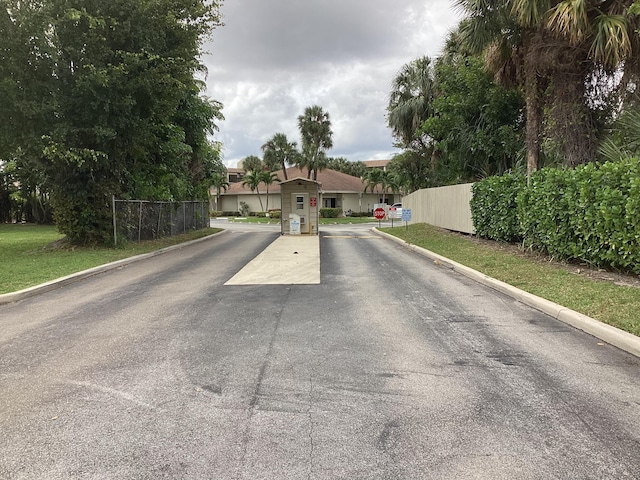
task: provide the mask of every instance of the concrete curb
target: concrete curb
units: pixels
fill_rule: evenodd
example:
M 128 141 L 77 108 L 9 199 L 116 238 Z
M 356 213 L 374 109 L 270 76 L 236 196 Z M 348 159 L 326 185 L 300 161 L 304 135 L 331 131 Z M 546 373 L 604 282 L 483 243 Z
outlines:
M 228 229 L 223 231 L 197 239 L 168 247 L 155 251 L 130 257 L 65 276 L 45 283 L 18 291 L 0 295 L 0 305 L 12 303 L 66 286 L 67 285 L 101 273 L 118 268 L 132 263 L 138 261 L 156 256 L 210 239 L 221 234 L 228 232 Z
M 376 227 L 372 228 L 375 233 L 398 243 L 422 255 L 431 259 L 438 264 L 451 269 L 471 279 L 511 297 L 558 320 L 570 325 L 614 346 L 634 355 L 640 358 L 640 337 L 604 323 L 550 301 L 524 291 L 465 266 L 457 263 L 447 258 L 425 249 L 407 242 L 399 238 L 380 231 Z

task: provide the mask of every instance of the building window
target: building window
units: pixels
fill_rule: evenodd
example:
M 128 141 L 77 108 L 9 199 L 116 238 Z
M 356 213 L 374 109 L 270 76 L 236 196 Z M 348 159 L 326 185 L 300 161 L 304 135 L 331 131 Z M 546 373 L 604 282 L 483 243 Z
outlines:
M 324 208 L 336 208 L 337 205 L 336 198 L 324 198 Z
M 296 209 L 299 210 L 303 210 L 304 208 L 304 197 L 302 196 L 296 196 Z

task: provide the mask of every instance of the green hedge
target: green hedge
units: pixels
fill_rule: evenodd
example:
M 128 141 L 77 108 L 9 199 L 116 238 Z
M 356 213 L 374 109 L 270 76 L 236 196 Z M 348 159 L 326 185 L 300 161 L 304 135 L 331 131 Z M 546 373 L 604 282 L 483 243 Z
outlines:
M 338 218 L 342 213 L 342 209 L 340 208 L 321 208 L 320 211 L 320 216 L 323 218 Z
M 518 175 L 509 174 L 501 177 L 492 177 L 474 185 L 474 198 L 471 204 L 472 214 L 477 235 L 498 240 L 523 240 L 525 246 L 543 251 L 557 258 L 582 261 L 595 266 L 604 267 L 640 274 L 640 159 L 630 159 L 625 161 L 586 165 L 571 169 L 542 169 L 532 174 L 528 187 Z
M 507 175 L 490 177 L 473 185 L 473 194 L 471 202 L 472 219 L 478 236 L 506 242 L 517 242 L 521 240 L 521 233 L 518 219 L 516 214 L 517 210 L 516 199 L 518 194 L 526 184 L 526 179 L 523 175 L 515 174 L 505 174 Z
M 216 211 L 212 210 L 211 212 L 210 210 L 210 216 L 213 217 L 236 217 L 240 216 L 240 213 L 236 211 Z

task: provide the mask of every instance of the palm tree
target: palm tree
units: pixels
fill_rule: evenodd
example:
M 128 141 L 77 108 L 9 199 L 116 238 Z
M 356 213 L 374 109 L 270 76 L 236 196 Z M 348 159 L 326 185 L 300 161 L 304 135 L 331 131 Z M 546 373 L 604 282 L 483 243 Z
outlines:
M 263 205 L 260 194 L 259 190 L 259 186 L 262 181 L 262 171 L 248 171 L 244 176 L 242 180 L 242 186 L 248 186 L 252 192 L 256 191 L 260 202 L 261 211 L 264 211 Z
M 565 164 L 569 166 L 593 160 L 598 133 L 598 110 L 608 103 L 612 104 L 618 100 L 618 94 L 640 76 L 640 42 L 633 32 L 638 27 L 639 19 L 630 13 L 631 0 L 609 1 L 579 0 L 457 0 L 458 5 L 469 15 L 460 25 L 461 35 L 468 47 L 477 52 L 484 51 L 485 61 L 499 79 L 511 81 L 524 88 L 527 113 L 527 170 L 529 174 L 539 166 L 540 139 L 542 130 L 546 90 L 552 95 L 546 103 L 551 113 L 548 124 L 553 126 L 554 139 L 561 145 Z M 597 97 L 589 98 L 587 86 L 595 86 Z M 622 81 L 615 82 L 622 72 Z
M 599 148 L 599 153 L 605 160 L 614 162 L 640 156 L 640 108 L 636 106 L 635 108 L 630 108 L 623 112 L 613 125 L 612 131 Z
M 400 192 L 402 187 L 401 182 L 401 178 L 396 174 L 389 171 L 385 171 L 385 181 L 384 183 L 385 191 L 390 191 L 394 195 Z
M 333 147 L 331 124 L 328 112 L 325 112 L 320 106 L 314 105 L 305 109 L 304 114 L 298 117 L 298 124 L 302 140 L 302 153 L 305 158 L 304 160 L 300 160 L 299 165 L 304 166 L 308 169 L 308 178 L 310 178 L 313 171 L 315 180 L 319 171 L 326 167 L 326 159 L 325 152 Z
M 242 161 L 242 167 L 245 172 L 253 172 L 260 171 L 264 169 L 264 165 L 262 160 L 258 157 L 254 155 L 246 156 Z
M 269 171 L 263 171 L 258 174 L 260 181 L 266 185 L 266 194 L 267 198 L 266 203 L 266 210 L 268 213 L 269 207 L 268 209 L 269 201 L 269 188 L 275 181 L 280 181 L 276 173 Z
M 220 203 L 220 195 L 221 191 L 226 191 L 230 184 L 228 183 L 226 175 L 219 173 L 214 173 L 210 178 L 211 186 L 216 188 L 216 201 L 215 210 L 218 210 Z
M 276 133 L 273 137 L 264 144 L 261 148 L 264 154 L 264 162 L 271 171 L 282 169 L 285 180 L 288 180 L 286 165 L 295 163 L 297 153 L 297 146 L 296 142 L 289 142 L 285 134 L 283 133 Z
M 434 97 L 434 74 L 430 58 L 425 56 L 404 65 L 394 79 L 387 111 L 387 122 L 394 136 L 399 140 L 402 147 L 408 148 L 416 141 L 423 146 L 427 142 L 417 132 L 432 113 L 432 104 Z
M 383 199 L 384 197 L 384 185 L 386 173 L 382 170 L 377 168 L 374 168 L 367 171 L 363 178 L 365 184 L 364 193 L 369 189 L 371 193 L 374 193 L 375 188 L 379 186 L 383 187 Z
M 545 86 L 543 79 L 538 74 L 539 57 L 535 54 L 540 50 L 543 34 L 541 27 L 523 30 L 511 13 L 513 0 L 490 0 L 483 2 L 472 0 L 458 0 L 458 5 L 470 16 L 459 25 L 460 34 L 458 38 L 466 48 L 475 53 L 483 52 L 487 68 L 494 74 L 497 82 L 505 86 L 523 86 L 526 105 L 526 127 L 527 171 L 528 175 L 539 168 L 540 148 L 540 140 L 542 128 L 542 97 Z

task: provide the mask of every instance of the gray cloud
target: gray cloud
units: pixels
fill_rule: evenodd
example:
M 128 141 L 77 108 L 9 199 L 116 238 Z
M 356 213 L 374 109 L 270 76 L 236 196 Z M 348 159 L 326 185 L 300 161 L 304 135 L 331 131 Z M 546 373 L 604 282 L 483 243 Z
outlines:
M 447 32 L 458 23 L 450 0 L 227 0 L 222 9 L 225 25 L 214 32 L 213 43 L 206 45 L 203 60 L 208 69 L 206 94 L 223 103 L 226 120 L 220 123 L 220 132 L 216 137 L 224 143 L 225 164 L 232 165 L 247 155 L 259 155 L 261 145 L 276 132 L 284 132 L 292 141 L 298 141 L 297 118 L 308 105 L 318 104 L 330 113 L 334 134 L 334 149 L 328 154 L 356 160 L 390 157 L 395 150 L 384 118 L 392 77 L 406 63 L 421 55 L 437 56 Z

